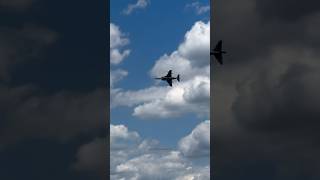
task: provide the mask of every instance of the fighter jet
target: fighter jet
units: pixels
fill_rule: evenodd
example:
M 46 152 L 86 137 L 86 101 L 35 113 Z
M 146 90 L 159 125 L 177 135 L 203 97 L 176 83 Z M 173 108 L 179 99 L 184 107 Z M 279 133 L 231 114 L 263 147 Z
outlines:
M 210 51 L 210 55 L 214 55 L 218 62 L 222 65 L 223 63 L 223 54 L 226 54 L 227 52 L 222 50 L 222 40 L 220 40 L 217 44 L 213 51 L 214 52 Z
M 166 76 L 164 76 L 160 78 L 156 78 L 154 79 L 159 79 L 164 81 L 168 81 L 167 82 L 171 87 L 172 85 L 172 80 L 177 79 L 178 83 L 180 81 L 180 77 L 178 73 L 177 77 L 172 77 L 172 70 L 169 70 Z

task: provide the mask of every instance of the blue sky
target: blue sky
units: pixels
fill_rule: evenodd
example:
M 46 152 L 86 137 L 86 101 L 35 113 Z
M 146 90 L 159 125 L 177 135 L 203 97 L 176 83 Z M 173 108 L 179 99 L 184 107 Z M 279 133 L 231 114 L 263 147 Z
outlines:
M 120 26 L 124 33 L 128 34 L 130 41 L 130 48 L 132 49 L 132 53 L 122 65 L 121 67 L 128 70 L 130 72 L 134 72 L 118 85 L 127 88 L 140 88 L 146 85 L 150 85 L 153 81 L 147 76 L 156 59 L 165 53 L 173 51 L 183 39 L 186 31 L 190 29 L 193 24 L 198 20 L 208 20 L 210 14 L 206 13 L 199 16 L 190 8 L 186 8 L 187 3 L 192 1 L 171 1 L 170 4 L 160 1 L 151 1 L 150 5 L 146 8 L 137 10 L 128 15 L 123 15 L 122 12 L 129 3 L 133 3 L 135 1 L 111 1 L 110 21 Z M 138 71 L 131 71 L 136 70 L 137 64 L 139 67 Z M 143 79 L 143 81 L 136 81 L 136 79 Z
M 126 34 L 130 41 L 127 47 L 131 49 L 132 53 L 117 67 L 111 66 L 111 70 L 120 67 L 128 71 L 129 75 L 117 84 L 117 86 L 126 89 L 141 89 L 153 84 L 154 82 L 149 73 L 156 60 L 165 53 L 169 53 L 177 48 L 178 45 L 183 41 L 184 35 L 192 26 L 197 20 L 208 20 L 209 13 L 205 13 L 201 15 L 196 14 L 194 10 L 185 6 L 194 1 L 173 1 L 168 4 L 161 1 L 151 1 L 150 5 L 146 8 L 137 10 L 128 15 L 123 15 L 122 11 L 127 7 L 128 3 L 134 3 L 134 1 L 126 1 L 111 1 L 110 5 L 111 9 L 110 20 L 121 28 L 122 32 Z M 152 121 L 137 119 L 131 116 L 132 108 L 120 108 L 111 111 L 111 123 L 125 123 L 130 129 L 137 130 L 142 135 L 148 137 L 156 138 L 163 142 L 167 142 L 169 146 L 175 145 L 177 140 L 192 130 L 199 121 L 195 116 L 191 114 L 186 116 L 164 120 Z M 165 82 L 160 84 L 166 86 Z M 170 126 L 167 125 L 170 120 Z M 206 1 L 202 1 L 204 5 Z
M 209 9 L 209 1 L 170 1 L 170 3 L 162 1 L 140 1 L 147 4 L 140 8 L 134 8 L 129 15 L 123 12 L 128 8 L 129 4 L 138 4 L 139 1 L 116 1 L 114 0 L 110 2 L 111 7 L 110 22 L 117 28 L 119 44 L 117 47 L 109 51 L 117 50 L 125 56 L 118 62 L 113 64 L 111 56 L 111 73 L 119 70 L 128 73 L 110 87 L 115 91 L 114 95 L 111 91 L 111 104 L 122 104 L 111 108 L 111 125 L 124 125 L 131 132 L 137 132 L 142 139 L 154 139 L 160 142 L 157 147 L 164 148 L 177 149 L 178 144 L 181 139 L 189 134 L 200 124 L 209 118 L 208 112 L 201 112 L 202 108 L 195 105 L 185 103 L 180 107 L 176 105 L 179 98 L 174 94 L 180 92 L 189 93 L 192 103 L 192 97 L 195 97 L 195 102 L 201 101 L 200 105 L 204 105 L 205 109 L 209 109 L 208 73 L 207 73 L 209 62 L 209 17 L 210 13 Z M 205 26 L 206 35 L 204 43 L 195 43 L 195 50 L 191 49 L 191 55 L 185 55 L 192 57 L 192 53 L 196 55 L 194 60 L 182 60 L 182 66 L 180 66 L 180 61 L 172 66 L 162 67 L 166 62 L 175 61 L 174 51 L 179 51 L 180 55 L 177 57 L 185 58 L 183 54 L 189 54 L 183 50 L 188 49 L 192 40 L 185 40 L 186 33 L 192 29 L 196 29 L 190 35 L 192 39 Z M 161 75 L 165 75 L 169 69 L 173 69 L 174 76 L 177 74 L 181 74 L 182 83 L 174 82 L 174 87 L 170 89 L 165 82 L 157 82 L 152 78 Z M 195 63 L 198 57 L 204 59 L 205 65 L 199 63 L 195 68 L 188 64 L 191 74 L 178 70 L 183 68 L 183 63 Z M 198 89 L 205 88 L 204 93 L 193 94 L 192 89 L 194 85 Z M 146 91 L 146 96 L 153 96 L 145 100 L 141 91 Z M 168 111 L 168 115 L 162 112 L 161 108 Z M 185 44 L 181 50 L 178 50 L 182 44 Z M 206 94 L 205 99 L 200 94 Z M 131 51 L 126 55 L 124 55 L 126 51 Z M 161 58 L 166 54 L 168 58 Z M 175 114 L 175 107 L 177 110 L 178 114 Z M 203 11 L 197 12 L 202 7 Z M 209 156 L 206 161 L 208 165 Z M 200 22 L 196 26 L 196 22 Z M 161 107 L 164 103 L 165 107 Z

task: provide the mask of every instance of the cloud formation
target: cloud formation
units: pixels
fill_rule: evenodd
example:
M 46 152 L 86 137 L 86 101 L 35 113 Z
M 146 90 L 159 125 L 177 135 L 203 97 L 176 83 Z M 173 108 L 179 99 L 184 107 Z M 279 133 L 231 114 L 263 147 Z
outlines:
M 199 116 L 207 117 L 209 113 L 210 81 L 209 51 L 210 43 L 210 22 L 206 23 L 199 21 L 194 24 L 193 26 L 185 35 L 184 41 L 180 44 L 178 48 L 169 55 L 164 55 L 159 58 L 151 70 L 150 73 L 152 77 L 159 77 L 166 73 L 170 69 L 172 69 L 174 73 L 179 73 L 181 78 L 181 82 L 174 83 L 173 87 L 165 87 L 156 85 L 143 89 L 135 91 L 126 91 L 119 88 L 111 90 L 111 107 L 114 108 L 120 106 L 134 106 L 133 115 L 140 118 L 147 119 L 155 119 L 181 116 L 182 114 L 195 113 Z
M 186 5 L 186 8 L 193 8 L 198 15 L 200 15 L 206 13 L 210 11 L 210 6 L 208 5 L 201 5 L 201 3 L 197 1 L 196 2 L 192 2 L 192 3 Z
M 210 154 L 210 121 L 208 120 L 203 122 L 196 126 L 196 128 L 187 136 L 181 139 L 179 143 L 178 142 L 179 148 L 179 149 L 185 156 L 190 157 L 202 156 L 204 155 L 209 156 Z
M 157 59 L 150 72 L 151 77 L 157 77 L 167 73 L 169 69 L 173 70 L 175 77 L 179 73 L 182 79 L 181 82 L 174 83 L 172 87 L 164 86 L 160 86 L 156 83 L 146 88 L 138 90 L 127 90 L 113 86 L 110 93 L 112 109 L 122 106 L 133 107 L 133 116 L 149 120 L 156 119 L 176 117 L 187 114 L 194 113 L 202 118 L 208 118 L 209 113 L 210 81 L 210 61 L 209 57 L 210 37 L 210 22 L 205 23 L 200 21 L 195 23 L 185 35 L 184 39 L 174 52 L 164 55 Z M 192 179 L 209 179 L 209 168 L 208 164 L 209 148 L 209 121 L 205 121 L 197 126 L 190 134 L 181 139 L 178 149 L 173 149 L 161 148 L 161 143 L 153 139 L 145 139 L 140 136 L 138 132 L 128 130 L 127 126 L 121 125 L 110 125 L 111 137 L 111 179 L 140 179 L 138 180 L 159 178 L 164 179 L 179 179 L 183 180 Z M 198 162 L 199 158 L 203 158 L 200 163 Z M 123 77 L 120 72 L 118 75 Z
M 138 133 L 134 131 L 129 131 L 125 125 L 110 125 L 111 136 L 116 138 L 111 139 L 111 147 L 115 147 L 114 144 L 117 144 L 117 148 L 111 148 L 111 179 L 134 179 L 139 180 L 160 178 L 163 179 L 179 179 L 183 180 L 192 179 L 209 179 L 209 167 L 207 166 L 197 164 L 183 155 L 179 150 L 173 150 L 160 148 L 160 145 L 158 141 L 150 139 L 142 139 Z M 122 143 L 122 147 L 118 145 Z
M 226 65 L 222 68 L 214 67 L 213 95 L 214 99 L 213 120 L 215 124 L 213 144 L 215 148 L 214 159 L 215 174 L 218 179 L 237 179 L 244 176 L 248 179 L 255 179 L 260 178 L 262 173 L 266 179 L 316 179 L 320 177 L 316 167 L 319 166 L 320 158 L 316 152 L 320 146 L 318 142 L 319 134 L 318 124 L 319 113 L 316 109 L 319 105 L 319 77 L 320 68 L 318 59 L 320 58 L 319 49 L 320 40 L 313 30 L 317 30 L 319 13 L 318 2 L 310 0 L 298 5 L 288 1 L 265 1 L 247 0 L 240 2 L 233 0 L 227 0 L 222 3 L 218 1 L 215 4 L 215 27 L 212 39 L 213 43 L 222 38 L 229 53 L 226 57 Z M 289 11 L 283 11 L 289 3 L 291 7 Z M 230 174 L 231 169 L 240 169 Z
M 114 70 L 110 70 L 110 87 L 112 88 L 116 82 L 120 81 L 121 80 L 128 75 L 128 72 L 122 69 L 118 69 Z
M 150 1 L 148 0 L 139 0 L 134 4 L 129 4 L 128 6 L 124 11 L 123 9 L 123 13 L 126 15 L 129 15 L 134 11 L 138 9 L 143 9 L 147 7 L 150 3 Z
M 113 64 L 117 64 L 121 63 L 123 59 L 127 57 L 130 53 L 131 51 L 128 49 L 121 51 L 122 48 L 129 43 L 129 39 L 125 37 L 125 36 L 120 30 L 118 26 L 112 23 L 110 23 L 110 63 Z
M 199 76 L 192 80 L 182 83 L 178 86 L 167 90 L 165 96 L 161 97 L 157 96 L 157 94 L 154 94 L 154 99 L 148 102 L 144 102 L 144 103 L 135 107 L 134 110 L 133 115 L 141 118 L 148 119 L 166 118 L 175 117 L 179 116 L 186 113 L 195 113 L 201 116 L 206 116 L 209 112 L 209 100 L 208 102 L 209 96 L 210 86 L 209 88 L 210 81 L 207 77 Z
M 12 85 L 11 78 L 13 69 L 18 65 L 32 61 L 41 61 L 44 53 L 48 47 L 56 42 L 58 37 L 57 33 L 49 29 L 34 25 L 27 24 L 19 28 L 5 27 L 0 27 L 0 36 L 2 40 L 0 43 L 0 71 L 1 69 L 0 78 L 0 108 L 2 120 L 0 130 L 1 147 L 5 147 L 10 144 L 14 144 L 27 139 L 48 138 L 54 139 L 60 141 L 66 141 L 79 135 L 84 134 L 89 134 L 91 130 L 99 130 L 103 125 L 105 121 L 104 107 L 106 107 L 105 100 L 106 98 L 103 89 L 97 89 L 90 92 L 86 92 L 78 93 L 70 91 L 64 91 L 49 93 L 34 85 Z
M 99 76 L 104 73 L 95 68 L 99 64 L 99 60 L 94 63 L 87 61 L 91 53 L 98 56 L 96 50 L 105 45 L 103 35 L 92 36 L 92 31 L 75 28 L 83 26 L 84 21 L 90 22 L 91 29 L 103 29 L 103 23 L 94 22 L 95 17 L 94 13 L 98 13 L 96 6 L 100 5 L 77 4 L 72 13 L 65 11 L 74 2 L 54 1 L 22 0 L 0 0 L 0 11 L 4 18 L 1 24 L 0 31 L 0 120 L 0 156 L 11 160 L 9 165 L 7 161 L 1 162 L 7 168 L 1 172 L 1 179 L 9 178 L 14 179 L 46 179 L 54 177 L 58 179 L 73 178 L 77 179 L 79 174 L 70 171 L 67 167 L 73 159 L 63 158 L 74 152 L 75 144 L 82 143 L 84 139 L 89 138 L 105 131 L 107 99 L 105 95 L 105 88 L 99 89 L 102 85 L 98 79 L 88 82 L 91 78 Z M 87 167 L 76 166 L 80 169 L 91 167 L 91 169 L 101 166 L 92 164 L 88 156 L 84 157 L 81 154 L 94 155 L 103 161 L 102 157 L 105 153 L 98 153 L 101 145 L 105 147 L 106 143 L 98 142 L 83 146 L 78 155 L 82 157 L 81 161 L 88 163 Z M 65 22 L 76 17 L 82 19 L 83 7 L 92 12 L 84 16 L 86 20 L 74 22 L 69 26 Z M 66 21 L 55 21 L 56 14 L 55 7 L 63 5 L 62 9 L 59 9 L 59 14 Z M 77 45 L 74 39 L 85 33 L 91 38 L 82 38 L 83 43 Z M 38 155 L 33 157 L 22 155 L 31 153 Z M 70 30 L 77 29 L 77 36 Z M 55 169 L 50 173 L 45 173 L 49 169 Z M 84 79 L 78 74 L 86 74 Z M 99 144 L 94 148 L 88 148 L 95 144 Z M 87 49 L 82 52 L 76 51 L 80 49 Z M 91 174 L 81 173 L 84 177 Z M 77 86 L 76 80 L 83 86 Z M 9 172 L 26 172 L 13 174 Z M 44 16 L 52 17 L 44 20 Z M 95 41 L 95 37 L 101 41 Z M 96 42 L 92 46 L 92 41 Z M 90 67 L 85 66 L 90 63 Z
M 159 76 L 171 69 L 177 72 L 183 76 L 184 80 L 189 79 L 196 75 L 202 75 L 209 76 L 209 71 L 205 68 L 209 68 L 210 60 L 210 22 L 205 23 L 201 21 L 197 21 L 185 35 L 184 37 L 184 41 L 178 46 L 177 50 L 174 51 L 169 55 L 166 54 L 160 57 L 156 62 L 151 71 L 151 75 L 155 76 Z

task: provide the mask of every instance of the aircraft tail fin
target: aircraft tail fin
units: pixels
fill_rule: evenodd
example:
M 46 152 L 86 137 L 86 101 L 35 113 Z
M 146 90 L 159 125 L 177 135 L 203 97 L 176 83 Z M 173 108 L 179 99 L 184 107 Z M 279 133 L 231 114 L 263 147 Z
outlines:
M 180 75 L 178 73 L 177 78 L 178 82 L 180 82 Z

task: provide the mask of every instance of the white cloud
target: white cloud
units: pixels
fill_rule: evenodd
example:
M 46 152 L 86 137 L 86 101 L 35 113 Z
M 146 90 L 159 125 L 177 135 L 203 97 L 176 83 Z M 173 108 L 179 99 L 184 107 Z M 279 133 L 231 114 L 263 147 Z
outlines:
M 140 139 L 133 144 L 125 146 L 116 149 L 112 147 L 115 144 L 119 144 L 120 138 L 118 138 L 111 141 L 111 150 L 110 160 L 111 179 L 139 180 L 158 179 L 168 179 L 186 180 L 191 179 L 204 180 L 209 179 L 209 168 L 208 164 L 204 165 L 200 165 L 193 162 L 188 158 L 187 158 L 178 150 L 170 149 L 172 150 L 159 150 L 159 143 L 157 140 L 149 139 Z M 123 125 L 110 125 L 110 135 L 113 137 L 118 137 L 126 139 L 130 136 L 141 137 L 138 133 L 133 131 L 129 131 L 128 128 Z
M 120 64 L 118 63 L 122 62 L 122 60 L 128 56 L 129 56 L 130 52 L 130 50 L 125 50 L 122 52 L 121 53 L 119 49 L 111 49 L 110 51 L 110 55 L 111 63 L 114 64 Z
M 181 114 L 193 112 L 201 116 L 206 116 L 209 112 L 210 83 L 209 77 L 201 76 L 194 77 L 195 78 L 171 88 L 167 89 L 164 96 L 158 97 L 155 93 L 155 98 L 150 101 L 147 101 L 135 107 L 133 115 L 142 118 L 152 119 L 163 118 L 176 117 L 181 115 Z
M 139 9 L 143 9 L 147 7 L 150 2 L 147 0 L 139 0 L 134 4 L 129 4 L 127 8 L 124 11 L 123 9 L 123 13 L 127 15 L 131 14 L 134 10 Z
M 114 108 L 120 106 L 126 106 L 130 107 L 141 103 L 151 101 L 166 94 L 166 90 L 164 90 L 168 87 L 152 87 L 148 88 L 135 91 L 124 91 L 121 89 L 117 88 L 115 89 L 111 89 L 110 94 L 111 101 L 110 104 L 111 108 Z
M 210 6 L 208 5 L 202 5 L 197 1 L 186 5 L 186 8 L 193 8 L 198 15 L 203 14 L 210 11 Z
M 209 64 L 210 54 L 210 22 L 206 23 L 202 22 L 203 21 L 199 21 L 194 24 L 194 25 L 191 29 L 191 30 L 186 33 L 184 42 L 179 46 L 178 51 L 181 55 L 183 57 L 187 58 L 191 63 L 193 65 L 199 67 L 206 66 Z
M 158 77 L 166 74 L 169 69 L 173 69 L 174 76 L 180 73 L 181 82 L 174 82 L 173 87 L 163 86 L 153 86 L 145 89 L 134 91 L 125 91 L 121 89 L 115 89 L 111 90 L 111 104 L 112 108 L 119 106 L 135 106 L 133 114 L 134 116 L 147 119 L 154 118 L 152 119 L 174 117 L 189 113 L 195 113 L 199 116 L 208 116 L 209 112 L 210 86 L 210 57 L 209 53 L 210 43 L 210 22 L 206 23 L 200 21 L 195 23 L 191 29 L 186 33 L 184 41 L 180 44 L 178 48 L 169 55 L 165 54 L 158 59 L 150 72 L 152 77 Z
M 110 23 L 110 63 L 113 64 L 118 64 L 123 61 L 123 59 L 127 57 L 130 53 L 131 51 L 127 49 L 122 51 L 120 49 L 129 43 L 129 39 L 125 37 L 123 33 L 120 31 L 119 27 L 112 23 Z
M 111 48 L 115 48 L 123 46 L 128 44 L 129 42 L 129 40 L 128 39 L 123 37 L 124 36 L 122 32 L 120 30 L 118 26 L 112 23 L 110 23 L 110 46 Z
M 176 180 L 209 180 L 210 178 L 210 167 L 208 166 L 204 167 L 202 167 L 195 170 L 192 171 L 194 171 L 193 173 L 185 174 L 181 176 L 176 178 Z
M 147 151 L 151 150 L 159 145 L 159 141 L 152 139 L 146 139 L 144 140 L 139 144 L 138 149 L 142 151 Z
M 128 72 L 124 70 L 120 69 L 116 69 L 118 70 L 111 70 L 110 73 L 110 87 L 113 87 L 115 83 L 121 80 L 128 75 Z
M 184 77 L 191 78 L 196 75 L 205 75 L 209 76 L 210 54 L 210 22 L 206 23 L 201 21 L 197 21 L 193 26 L 185 35 L 184 40 L 179 46 L 176 51 L 174 51 L 169 55 L 164 55 L 157 60 L 154 66 L 151 71 L 151 75 L 155 76 L 159 76 L 171 69 L 180 74 Z
M 189 170 L 187 170 L 189 165 L 184 159 L 178 151 L 172 151 L 162 154 L 158 153 L 148 154 L 144 154 L 140 156 L 133 158 L 126 162 L 121 164 L 116 167 L 116 172 L 120 174 L 128 179 L 137 179 L 141 180 L 154 179 L 174 179 L 184 172 Z
M 129 132 L 127 127 L 123 125 L 112 125 L 111 123 L 110 128 L 110 137 L 111 143 L 116 140 L 119 139 L 137 139 L 139 138 L 139 134 L 136 132 Z
M 155 86 L 137 91 L 124 91 L 120 89 L 111 89 L 111 107 L 114 108 L 118 106 L 135 106 L 134 109 L 133 115 L 142 118 L 164 118 L 178 116 L 182 114 L 191 112 L 196 113 L 200 116 L 206 116 L 209 112 L 210 84 L 210 79 L 205 76 L 197 76 L 185 82 L 178 83 L 172 87 L 163 87 Z
M 195 157 L 199 156 L 208 155 L 210 154 L 210 122 L 211 121 L 207 120 L 200 124 L 187 136 L 181 139 L 179 143 L 178 142 L 179 148 L 179 149 L 185 156 L 190 157 Z

